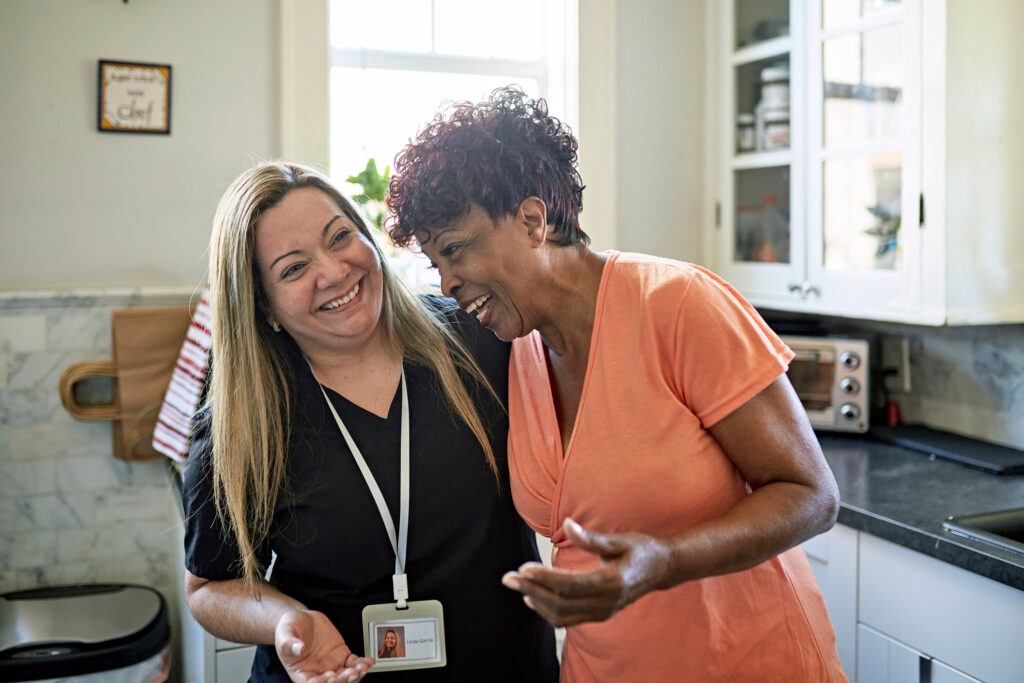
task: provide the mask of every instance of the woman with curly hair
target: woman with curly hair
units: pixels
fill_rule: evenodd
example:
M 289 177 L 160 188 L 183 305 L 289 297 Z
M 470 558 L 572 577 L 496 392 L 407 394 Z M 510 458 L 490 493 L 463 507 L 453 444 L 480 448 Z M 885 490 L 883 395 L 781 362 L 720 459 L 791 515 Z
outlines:
M 446 658 L 419 656 L 438 668 L 375 672 L 373 680 L 460 681 L 554 681 L 558 674 L 552 628 L 499 583 L 504 571 L 538 555 L 534 535 L 519 519 L 510 500 L 505 449 L 508 346 L 485 333 L 448 299 L 414 296 L 393 273 L 360 214 L 322 174 L 305 166 L 271 161 L 244 172 L 224 193 L 215 215 L 210 250 L 213 358 L 207 401 L 195 428 L 184 478 L 186 593 L 191 611 L 208 632 L 232 641 L 259 644 L 249 681 L 352 681 L 366 674 L 377 648 L 358 656 L 373 625 L 363 610 L 387 608 L 392 623 L 430 602 L 426 620 L 438 618 L 433 642 L 444 642 Z M 502 652 L 513 665 L 495 667 L 495 652 Z
M 457 103 L 439 114 L 398 156 L 389 192 L 390 234 L 397 243 L 416 242 L 441 273 L 442 291 L 502 340 L 513 340 L 509 384 L 509 458 L 514 502 L 525 521 L 554 542 L 553 568 L 530 561 L 502 579 L 553 625 L 568 627 L 562 662 L 563 681 L 664 680 L 845 681 L 822 596 L 799 543 L 832 527 L 838 510 L 837 486 L 785 372 L 792 353 L 737 292 L 713 273 L 691 264 L 638 254 L 592 251 L 579 224 L 583 187 L 576 167 L 577 143 L 567 127 L 548 114 L 545 104 L 512 87 L 497 90 L 482 104 Z

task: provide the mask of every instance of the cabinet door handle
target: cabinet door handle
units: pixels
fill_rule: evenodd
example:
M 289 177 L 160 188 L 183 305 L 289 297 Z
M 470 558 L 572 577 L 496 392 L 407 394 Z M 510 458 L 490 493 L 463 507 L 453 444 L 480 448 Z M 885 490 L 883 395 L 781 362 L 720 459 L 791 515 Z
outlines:
M 810 284 L 809 282 L 805 280 L 801 283 L 791 283 L 788 285 L 788 289 L 791 294 L 798 294 L 802 299 L 806 299 L 808 295 L 813 293 L 816 296 L 820 298 L 821 294 L 819 288 Z

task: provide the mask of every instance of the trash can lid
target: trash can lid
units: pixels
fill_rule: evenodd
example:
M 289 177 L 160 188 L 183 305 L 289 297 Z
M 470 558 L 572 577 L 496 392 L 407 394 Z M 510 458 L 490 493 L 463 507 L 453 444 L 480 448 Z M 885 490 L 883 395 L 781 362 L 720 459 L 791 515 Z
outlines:
M 159 616 L 163 609 L 163 598 L 154 590 L 146 587 L 121 584 L 77 584 L 73 585 L 24 590 L 0 595 L 0 655 L 13 648 L 21 649 L 35 644 L 66 643 L 96 644 L 127 638 L 143 630 Z

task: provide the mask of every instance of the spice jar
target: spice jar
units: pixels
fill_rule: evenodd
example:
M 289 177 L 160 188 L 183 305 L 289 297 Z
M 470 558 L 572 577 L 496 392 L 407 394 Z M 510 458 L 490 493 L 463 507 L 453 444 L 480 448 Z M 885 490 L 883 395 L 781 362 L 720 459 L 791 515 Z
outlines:
M 755 119 L 753 114 L 749 113 L 741 113 L 737 115 L 736 150 L 740 153 L 751 152 L 755 150 L 756 145 L 755 126 Z
M 782 64 L 764 68 L 761 72 L 760 104 L 766 108 L 777 109 L 789 109 L 789 70 L 787 65 Z
M 761 149 L 768 151 L 773 150 L 788 149 L 790 145 L 790 128 L 789 109 L 765 110 L 763 114 L 763 123 Z

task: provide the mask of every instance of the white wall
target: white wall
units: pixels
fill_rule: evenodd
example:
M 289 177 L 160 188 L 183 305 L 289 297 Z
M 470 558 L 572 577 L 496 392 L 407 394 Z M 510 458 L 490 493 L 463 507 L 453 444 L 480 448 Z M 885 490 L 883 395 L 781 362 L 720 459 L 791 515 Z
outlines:
M 579 7 L 580 43 L 579 47 L 580 169 L 586 187 L 581 225 L 593 237 L 593 248 L 638 251 L 692 261 L 701 260 L 701 231 L 705 149 L 704 94 L 705 87 L 704 4 L 699 0 L 581 0 Z
M 228 182 L 255 159 L 279 155 L 279 0 L 0 0 L 0 273 L 0 290 L 195 286 L 204 279 L 206 246 L 215 204 Z M 96 131 L 97 65 L 99 58 L 172 64 L 171 135 L 103 133 Z
M 255 160 L 282 154 L 280 127 L 279 0 L 128 0 L 1 0 L 0 7 L 0 174 L 0 290 L 67 289 L 115 287 L 193 287 L 203 279 L 209 224 L 216 201 L 229 180 Z M 581 168 L 587 186 L 583 226 L 594 235 L 594 247 L 637 250 L 691 260 L 698 258 L 702 156 L 700 128 L 703 6 L 699 0 L 585 0 L 580 3 L 580 110 Z M 96 62 L 101 58 L 171 63 L 173 70 L 171 136 L 101 133 L 96 130 Z
M 618 248 L 691 261 L 700 260 L 702 234 L 701 214 L 703 186 L 704 74 L 704 4 L 696 0 L 669 2 L 662 0 L 621 0 L 618 4 L 616 66 L 618 85 L 617 100 Z

